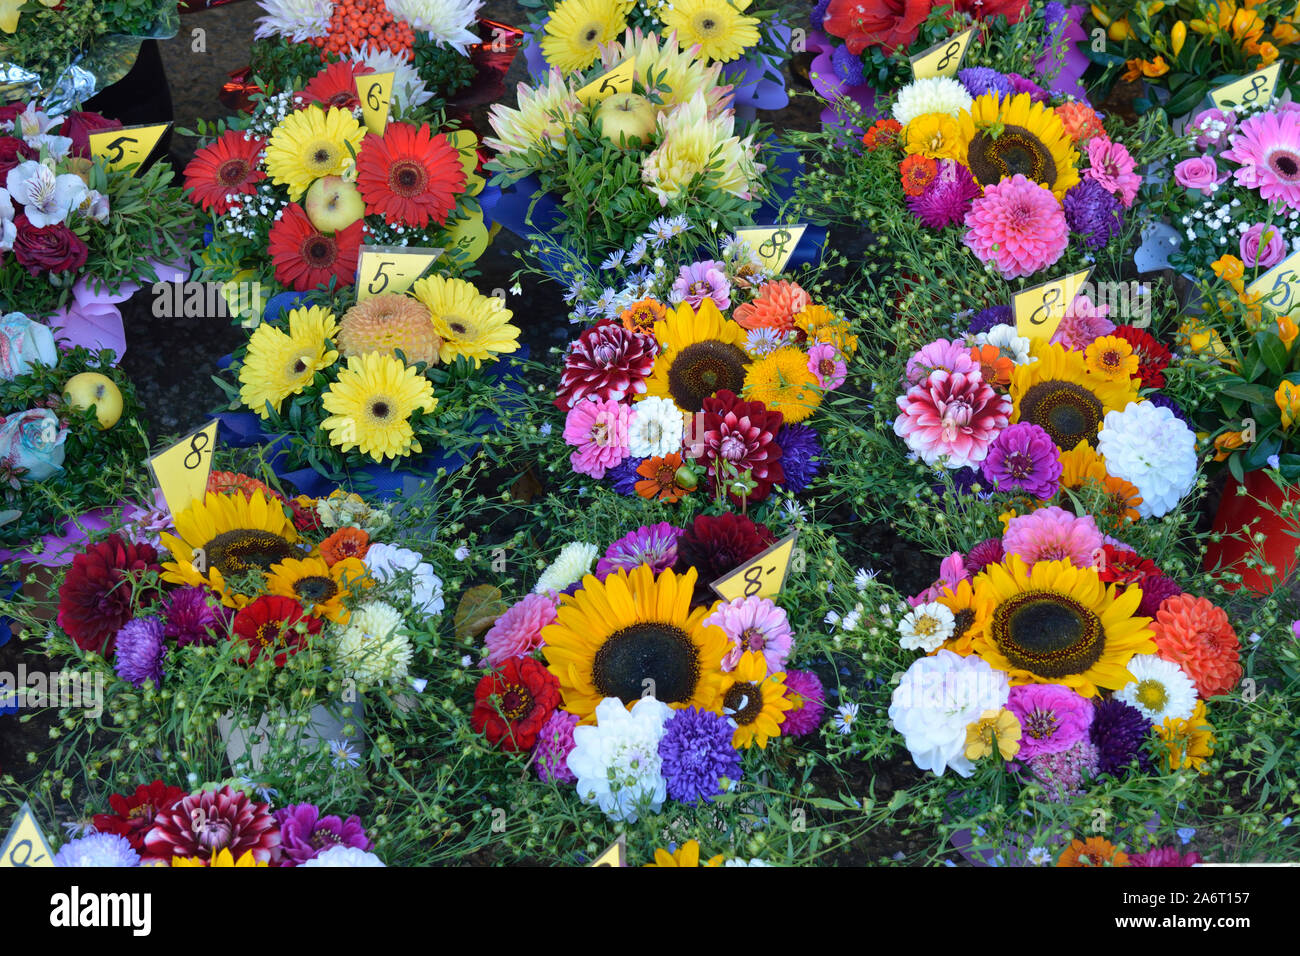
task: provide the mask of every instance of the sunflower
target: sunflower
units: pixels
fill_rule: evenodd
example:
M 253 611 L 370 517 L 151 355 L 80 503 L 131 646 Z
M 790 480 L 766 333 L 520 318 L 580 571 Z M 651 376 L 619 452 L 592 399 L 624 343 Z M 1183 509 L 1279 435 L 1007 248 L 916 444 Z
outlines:
M 645 864 L 644 867 L 700 867 L 700 846 L 696 840 L 690 840 L 670 851 L 664 848 L 657 848 L 654 853 L 654 862 Z M 724 858 L 722 854 L 718 854 L 708 860 L 703 866 L 708 867 L 719 867 L 723 865 Z
M 1160 741 L 1171 773 L 1181 769 L 1190 769 L 1204 772 L 1201 767 L 1209 757 L 1213 755 L 1215 739 L 1213 726 L 1207 720 L 1205 701 L 1197 700 L 1192 716 L 1188 719 L 1166 718 L 1155 731 Z
M 236 860 L 228 847 L 224 847 L 210 858 L 173 856 L 169 865 L 174 868 L 197 867 L 223 867 L 246 868 L 269 867 L 270 863 L 257 861 L 252 850 L 246 851 Z
M 952 611 L 954 618 L 954 632 L 940 647 L 963 656 L 971 655 L 974 637 L 984 632 L 992 616 L 993 606 L 987 597 L 978 597 L 970 580 L 962 579 L 954 590 L 945 587 L 935 601 Z
M 288 333 L 266 322 L 256 328 L 250 337 L 247 352 L 239 369 L 240 397 L 244 405 L 263 418 L 269 417 L 268 405 L 278 413 L 285 398 L 300 393 L 312 383 L 316 372 L 334 365 L 339 353 L 331 347 L 338 327 L 335 318 L 325 307 L 296 308 L 289 313 L 289 328 Z
M 174 559 L 163 565 L 163 580 L 182 585 L 206 585 L 219 595 L 227 607 L 242 607 L 252 599 L 228 590 L 226 578 L 257 570 L 267 571 L 273 565 L 298 555 L 296 530 L 278 502 L 270 501 L 259 491 L 246 495 L 238 490 L 225 494 L 207 494 L 184 510 L 175 520 L 176 536 L 164 532 L 160 537 Z
M 331 175 L 340 175 L 354 163 L 353 157 L 360 151 L 365 133 L 351 112 L 333 107 L 326 112 L 316 105 L 310 106 L 290 114 L 275 127 L 271 134 L 265 156 L 266 169 L 273 182 L 288 187 L 290 199 L 296 202 L 316 179 Z
M 395 122 L 387 125 L 382 136 L 368 135 L 357 159 L 357 187 L 365 201 L 368 213 L 382 214 L 389 225 L 424 227 L 431 222 L 443 225 L 456 204 L 456 197 L 465 191 L 467 180 L 458 149 L 442 134 L 432 134 L 427 123 L 416 128 L 410 124 Z
M 701 411 L 704 399 L 725 388 L 739 394 L 744 385 L 747 357 L 744 351 L 745 334 L 739 325 L 723 317 L 712 299 L 704 299 L 697 313 L 686 301 L 682 303 L 662 321 L 655 323 L 654 334 L 661 348 L 653 373 L 646 381 L 647 389 L 645 397 L 671 398 L 681 410 L 692 413 Z
M 564 709 L 580 717 L 583 724 L 595 723 L 595 706 L 605 697 L 617 697 L 630 706 L 648 692 L 675 709 L 694 706 L 717 713 L 721 707 L 721 661 L 729 642 L 723 629 L 702 623 L 711 607 L 690 608 L 697 575 L 694 567 L 681 576 L 668 569 L 656 576 L 650 566 L 642 563 L 630 572 L 620 569 L 600 581 L 587 574 L 574 595 L 562 595 L 555 622 L 542 629 L 544 659 L 560 683 Z
M 422 451 L 408 418 L 417 410 L 432 411 L 437 404 L 431 381 L 390 354 L 371 353 L 361 357 L 349 357 L 347 366 L 322 397 L 322 405 L 331 415 L 320 424 L 329 434 L 330 442 L 345 452 L 357 448 L 378 462 Z
M 764 750 L 770 737 L 779 736 L 785 712 L 794 706 L 787 698 L 784 672 L 769 674 L 764 653 L 755 651 L 746 651 L 733 670 L 724 674 L 723 691 L 723 712 L 732 718 L 736 725 L 731 744 L 737 749 L 748 749 L 756 743 Z
M 1122 409 L 1138 399 L 1138 384 L 1133 380 L 1109 381 L 1088 371 L 1083 354 L 1058 345 L 1037 343 L 1032 353 L 1039 361 L 1015 367 L 1009 391 L 1013 402 L 1012 423 L 1031 422 L 1044 428 L 1060 449 L 1074 449 L 1081 440 L 1095 446 L 1099 429 L 1107 412 Z
M 974 581 L 976 600 L 990 602 L 993 613 L 984 631 L 973 639 L 972 649 L 996 669 L 1007 672 L 1012 684 L 1055 683 L 1069 686 L 1084 696 L 1099 696 L 1099 688 L 1117 689 L 1134 680 L 1126 665 L 1135 654 L 1154 654 L 1156 649 L 1149 618 L 1134 616 L 1142 597 L 1140 589 L 1132 586 L 1119 595 L 1115 585 L 1103 586 L 1095 569 L 1076 567 L 1068 561 L 1038 561 L 1031 567 L 1017 555 L 1010 555 L 1000 564 L 988 566 Z
M 815 374 L 808 368 L 808 359 L 805 353 L 796 347 L 788 346 L 776 350 L 753 363 L 745 376 L 744 397 L 752 401 L 762 401 L 767 408 L 782 413 L 787 424 L 798 423 L 809 417 L 822 402 L 822 393 Z
M 1061 120 L 1047 105 L 1033 102 L 1027 92 L 1003 98 L 991 92 L 975 99 L 969 110 L 960 114 L 961 131 L 959 155 L 965 155 L 967 165 L 977 182 L 984 186 L 996 184 L 1004 178 L 1020 174 L 1052 191 L 1059 201 L 1079 180 L 1077 165 L 1079 157 Z
M 288 559 L 272 566 L 267 581 L 267 592 L 273 595 L 294 598 L 315 617 L 325 617 L 336 623 L 347 625 L 350 615 L 342 603 L 354 586 L 364 586 L 368 574 L 365 566 L 358 558 L 346 558 L 331 565 L 321 558 L 308 557 L 303 559 Z
M 584 71 L 597 60 L 600 54 L 600 46 L 614 40 L 625 27 L 627 16 L 635 4 L 624 0 L 563 0 L 555 8 L 546 22 L 540 44 L 547 63 L 566 74 Z
M 743 15 L 753 0 L 675 0 L 671 3 L 660 6 L 658 14 L 667 31 L 676 33 L 678 41 L 686 47 L 700 46 L 699 56 L 710 61 L 727 62 L 737 59 L 748 49 L 759 44 L 758 18 Z
M 485 360 L 492 361 L 498 354 L 517 352 L 519 329 L 510 323 L 513 313 L 505 307 L 499 297 L 482 295 L 473 284 L 461 279 L 434 276 L 416 281 L 410 291 L 430 312 L 435 332 L 443 339 L 438 356 L 443 363 L 453 362 L 458 355 L 472 359 L 476 368 Z

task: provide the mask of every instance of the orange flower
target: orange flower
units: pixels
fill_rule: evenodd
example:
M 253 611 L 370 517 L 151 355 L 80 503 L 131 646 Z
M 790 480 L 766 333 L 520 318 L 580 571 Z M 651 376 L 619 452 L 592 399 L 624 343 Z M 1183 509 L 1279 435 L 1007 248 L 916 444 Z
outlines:
M 1061 855 L 1057 862 L 1056 867 L 1076 867 L 1129 866 L 1128 856 L 1108 841 L 1100 837 L 1091 837 L 1084 841 L 1075 839 Z
M 363 559 L 368 551 L 369 537 L 367 532 L 359 528 L 343 527 L 328 537 L 320 544 L 320 555 L 327 565 L 331 567 L 340 561 L 349 558 Z
M 1289 350 L 1293 342 L 1300 333 L 1300 328 L 1290 316 L 1278 315 L 1276 319 L 1278 327 L 1278 334 L 1284 344 Z
M 1014 364 L 1010 358 L 1003 355 L 997 346 L 987 344 L 980 347 L 971 347 L 970 358 L 980 366 L 982 375 L 984 381 L 997 386 L 1008 386 L 1010 382 Z
M 808 307 L 810 300 L 808 293 L 795 283 L 783 279 L 766 283 L 761 289 L 757 298 L 736 308 L 732 316 L 736 323 L 748 330 L 767 328 L 788 332 L 794 328 L 794 317 Z
M 871 151 L 886 145 L 890 145 L 897 141 L 898 136 L 902 128 L 899 122 L 891 118 L 876 121 L 864 134 L 862 140 L 863 144 Z
M 1137 507 L 1143 502 L 1138 489 L 1128 481 L 1108 475 L 1101 482 L 1107 496 L 1096 517 L 1102 519 L 1103 526 L 1112 531 L 1123 527 L 1126 519 L 1136 522 L 1141 517 Z
M 900 166 L 900 177 L 903 188 L 906 195 L 912 197 L 920 196 L 934 179 L 937 174 L 937 164 L 934 160 L 918 154 L 913 154 L 904 159 Z
M 1165 75 L 1171 69 L 1161 56 L 1157 56 L 1154 61 L 1147 61 L 1142 59 L 1126 60 L 1126 69 L 1122 78 L 1128 82 L 1134 82 L 1143 77 L 1150 78 L 1155 78 Z
M 260 492 L 269 500 L 283 502 L 283 496 L 267 485 L 260 481 L 245 474 L 220 471 L 210 472 L 206 492 L 217 494 L 226 494 L 233 491 L 239 491 L 247 498 L 251 497 L 255 492 Z
M 1244 432 L 1226 432 L 1214 438 L 1215 453 L 1215 462 L 1223 462 L 1235 451 L 1244 446 Z
M 645 479 L 635 483 L 635 491 L 642 497 L 675 503 L 692 490 L 683 487 L 677 483 L 677 473 L 683 463 L 681 456 L 675 452 L 666 456 L 648 458 L 638 466 L 637 473 Z
M 1151 626 L 1160 657 L 1178 664 L 1196 684 L 1198 694 L 1203 698 L 1226 694 L 1236 687 L 1243 673 L 1239 660 L 1239 640 L 1224 611 L 1204 598 L 1182 593 L 1166 599 L 1161 605 Z
M 1226 281 L 1231 282 L 1242 279 L 1244 275 L 1244 261 L 1229 254 L 1224 254 L 1219 259 L 1210 264 L 1215 274 Z
M 1053 112 L 1060 119 L 1072 141 L 1077 145 L 1082 145 L 1095 136 L 1105 134 L 1102 122 L 1095 111 L 1082 102 L 1070 101 L 1054 108 Z
M 621 313 L 620 319 L 624 328 L 633 332 L 649 335 L 653 335 L 654 324 L 666 317 L 667 311 L 664 305 L 653 299 L 644 299 L 634 303 Z

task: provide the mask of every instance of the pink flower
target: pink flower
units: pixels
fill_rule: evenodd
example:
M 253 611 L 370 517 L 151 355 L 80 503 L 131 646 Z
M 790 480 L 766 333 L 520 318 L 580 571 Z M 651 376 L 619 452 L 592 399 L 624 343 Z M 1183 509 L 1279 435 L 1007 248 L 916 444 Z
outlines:
M 975 200 L 965 219 L 966 228 L 965 242 L 981 261 L 993 263 L 1004 278 L 1016 278 L 1030 275 L 1055 263 L 1064 252 L 1068 244 L 1069 232 L 1062 206 L 1050 191 L 1019 173 L 986 188 L 983 196 Z
M 1087 144 L 1090 167 L 1084 175 L 1098 183 L 1114 195 L 1118 196 L 1126 208 L 1132 205 L 1143 179 L 1135 172 L 1136 164 L 1126 147 L 1103 137 L 1096 137 Z
M 925 381 L 932 372 L 940 369 L 955 373 L 970 373 L 979 367 L 970 356 L 970 347 L 959 341 L 950 341 L 946 339 L 939 339 L 924 346 L 909 359 L 906 368 L 905 377 L 909 385 L 916 385 Z
M 1211 195 L 1227 177 L 1226 173 L 1220 173 L 1214 158 L 1206 156 L 1187 159 L 1175 166 L 1174 175 L 1177 183 L 1188 190 L 1196 190 L 1205 196 Z
M 1300 209 L 1300 112 L 1286 111 L 1259 114 L 1247 119 L 1231 138 L 1231 148 L 1221 153 L 1222 157 L 1240 165 L 1233 173 L 1236 183 L 1258 191 L 1262 198 L 1270 201 L 1281 200 L 1293 209 Z
M 946 458 L 945 466 L 954 469 L 980 463 L 986 455 L 988 447 L 1000 430 L 1008 425 L 1012 402 L 1008 397 L 997 394 L 978 372 L 956 373 L 938 370 L 896 400 L 902 414 L 894 421 L 894 430 L 925 463 L 933 465 Z
M 571 455 L 570 462 L 575 471 L 598 479 L 603 477 L 606 471 L 622 462 L 628 455 L 628 429 L 633 413 L 628 406 L 612 400 L 604 401 L 591 396 L 573 406 L 567 415 L 563 435 L 565 442 L 577 448 Z
M 556 620 L 556 604 L 549 596 L 538 594 L 528 594 L 500 616 L 485 636 L 488 651 L 487 660 L 494 669 L 510 657 L 525 657 L 544 644 L 541 635 L 542 628 Z
M 1241 237 L 1239 245 L 1242 260 L 1247 267 L 1258 267 L 1270 268 L 1283 260 L 1287 254 L 1288 246 L 1279 227 L 1258 223 L 1249 228 Z
M 686 301 L 694 309 L 698 310 L 704 299 L 711 298 L 721 311 L 731 307 L 730 291 L 732 287 L 723 270 L 723 264 L 713 260 L 706 260 L 681 267 L 678 277 L 673 285 L 674 301 Z
M 1103 537 L 1091 515 L 1078 517 L 1056 506 L 1050 506 L 1010 519 L 1002 542 L 1007 553 L 1018 555 L 1029 564 L 1049 560 L 1067 560 L 1081 569 L 1095 565 L 1095 555 L 1103 546 Z
M 704 624 L 720 627 L 726 634 L 731 645 L 721 663 L 723 672 L 733 671 L 746 651 L 761 652 L 766 660 L 768 673 L 776 673 L 784 670 L 786 660 L 793 648 L 793 636 L 786 612 L 765 597 L 747 597 L 719 604 L 714 612 L 702 620 Z
M 1197 137 L 1195 143 L 1196 147 L 1203 150 L 1225 145 L 1237 127 L 1235 114 L 1231 111 L 1225 112 L 1215 108 L 1200 112 L 1186 129 L 1188 135 L 1195 133 Z
M 1055 333 L 1050 340 L 1050 344 L 1059 344 L 1076 351 L 1084 351 L 1097 338 L 1112 334 L 1116 329 L 1116 325 L 1107 318 L 1109 305 L 1095 305 L 1086 294 L 1080 294 L 1072 301 Z
M 973 575 L 967 571 L 965 558 L 961 552 L 953 552 L 941 562 L 940 577 L 929 588 L 917 595 L 907 598 L 908 606 L 915 607 L 936 601 L 947 591 L 955 592 L 961 581 L 970 579 Z
M 813 347 L 809 351 L 808 369 L 816 376 L 819 386 L 827 391 L 837 389 L 845 382 L 847 375 L 846 364 L 833 344 L 823 343 Z

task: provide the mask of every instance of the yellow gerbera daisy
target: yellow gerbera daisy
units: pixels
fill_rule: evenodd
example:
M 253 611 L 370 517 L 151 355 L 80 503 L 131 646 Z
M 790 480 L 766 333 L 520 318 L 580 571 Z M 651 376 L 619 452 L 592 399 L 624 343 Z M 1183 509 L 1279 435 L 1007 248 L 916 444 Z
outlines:
M 350 616 L 343 603 L 355 587 L 368 585 L 368 572 L 363 562 L 357 558 L 345 558 L 330 566 L 320 557 L 308 557 L 304 559 L 288 559 L 272 566 L 267 581 L 267 593 L 296 599 L 314 616 L 323 617 L 340 624 L 346 624 Z
M 737 749 L 748 749 L 756 743 L 764 750 L 769 738 L 779 736 L 784 713 L 792 708 L 794 704 L 786 698 L 785 672 L 768 674 L 766 659 L 762 652 L 746 651 L 740 658 L 735 668 L 723 676 L 723 712 L 737 723 L 731 744 Z
M 645 864 L 643 868 L 652 867 L 700 867 L 700 846 L 696 840 L 690 840 L 672 851 L 662 848 L 656 848 L 654 862 Z M 704 865 L 708 867 L 719 867 L 723 865 L 724 858 L 721 853 L 709 859 Z
M 658 8 L 658 14 L 667 32 L 675 32 L 680 43 L 687 48 L 698 45 L 700 49 L 699 56 L 711 61 L 728 62 L 738 58 L 748 49 L 757 45 L 760 39 L 758 18 L 743 15 L 753 0 L 674 0 L 669 4 L 664 4 Z
M 612 41 L 625 29 L 627 16 L 635 4 L 626 0 L 562 0 L 551 13 L 546 23 L 540 43 L 547 62 L 565 74 L 583 71 L 598 59 L 601 45 Z
M 1134 680 L 1126 665 L 1134 655 L 1156 653 L 1150 618 L 1134 616 L 1142 598 L 1141 589 L 1132 586 L 1119 595 L 1115 585 L 1104 586 L 1094 568 L 1079 568 L 1064 560 L 1037 561 L 1031 568 L 1019 555 L 1009 555 L 1001 564 L 989 565 L 974 581 L 977 599 L 992 603 L 992 616 L 983 633 L 975 637 L 972 648 L 994 668 L 1008 673 L 1011 684 L 1058 683 L 1071 687 L 1083 696 L 1099 696 L 1099 688 L 1117 689 Z
M 296 202 L 314 181 L 325 176 L 342 174 L 355 163 L 354 156 L 360 151 L 365 131 L 350 111 L 331 106 L 327 113 L 320 106 L 312 104 L 285 117 L 272 132 L 267 146 L 265 163 L 268 175 L 274 183 L 288 187 L 290 199 Z
M 786 345 L 751 364 L 745 379 L 744 396 L 747 400 L 763 402 L 768 408 L 782 413 L 786 423 L 798 423 L 809 417 L 821 403 L 823 394 L 819 388 L 816 376 L 808 367 L 808 357 L 800 348 Z
M 495 296 L 485 296 L 470 282 L 460 279 L 433 276 L 416 281 L 412 288 L 412 294 L 429 309 L 435 331 L 442 339 L 438 358 L 444 363 L 453 362 L 458 355 L 473 360 L 476 368 L 485 360 L 492 361 L 497 355 L 518 351 L 519 328 L 509 323 L 514 314 Z
M 905 153 L 919 155 L 936 160 L 946 158 L 961 160 L 965 155 L 960 125 L 956 118 L 946 113 L 927 113 L 909 122 L 903 132 L 902 143 Z
M 600 581 L 588 574 L 574 595 L 562 595 L 555 622 L 542 629 L 542 653 L 560 685 L 564 709 L 580 717 L 582 725 L 595 723 L 595 707 L 606 697 L 618 697 L 629 707 L 649 691 L 660 701 L 676 709 L 693 706 L 716 713 L 721 710 L 722 658 L 728 645 L 726 633 L 716 626 L 702 623 L 711 608 L 690 606 L 697 575 L 694 567 L 681 576 L 668 569 L 656 576 L 649 565 L 641 564 L 630 573 L 620 569 Z
M 749 360 L 744 351 L 745 333 L 739 325 L 723 316 L 712 299 L 704 299 L 697 313 L 686 301 L 680 304 L 661 321 L 654 323 L 654 334 L 661 348 L 651 375 L 646 381 L 645 397 L 669 398 L 684 412 L 700 412 L 704 399 L 725 388 L 739 394 L 745 384 L 745 370 Z
M 1020 174 L 1052 191 L 1059 201 L 1079 180 L 1077 165 L 1079 156 L 1061 120 L 1049 106 L 1033 102 L 1028 92 L 1005 97 L 990 93 L 976 98 L 968 111 L 963 111 L 958 118 L 961 125 L 961 153 L 976 181 L 983 185 L 996 184 L 1004 178 Z
M 241 868 L 268 867 L 270 863 L 257 861 L 252 850 L 246 851 L 236 860 L 229 848 L 225 847 L 212 856 L 209 861 L 199 857 L 173 857 L 170 864 L 172 868 L 181 867 L 236 867 Z
M 364 356 L 350 356 L 346 369 L 340 372 L 337 380 L 322 397 L 322 405 L 331 415 L 320 424 L 328 432 L 331 443 L 345 452 L 357 448 L 377 462 L 422 451 L 408 418 L 417 410 L 431 412 L 437 404 L 431 381 L 392 355 L 370 353 Z
M 1112 381 L 1089 371 L 1083 355 L 1058 344 L 1035 343 L 1032 353 L 1039 361 L 1015 367 L 1009 390 L 1013 402 L 1012 423 L 1027 421 L 1038 425 L 1048 432 L 1059 449 L 1073 449 L 1083 440 L 1094 446 L 1105 414 L 1113 410 L 1122 410 L 1130 403 L 1138 400 L 1139 383 L 1134 380 Z
M 268 404 L 278 413 L 284 400 L 291 395 L 299 394 L 312 382 L 317 371 L 327 368 L 337 362 L 338 352 L 333 347 L 338 325 L 334 315 L 323 307 L 297 308 L 289 312 L 289 329 L 287 333 L 273 325 L 265 323 L 257 327 L 250 336 L 248 349 L 239 370 L 240 397 L 245 406 L 263 418 L 269 417 Z

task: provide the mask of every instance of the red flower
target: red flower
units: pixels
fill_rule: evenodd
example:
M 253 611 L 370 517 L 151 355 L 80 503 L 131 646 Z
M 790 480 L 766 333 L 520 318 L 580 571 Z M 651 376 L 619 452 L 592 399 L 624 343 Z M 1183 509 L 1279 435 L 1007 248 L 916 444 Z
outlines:
M 603 400 L 621 401 L 646 390 L 644 380 L 652 373 L 658 345 L 654 337 L 629 331 L 611 320 L 603 320 L 581 334 L 577 341 L 571 342 L 564 359 L 564 369 L 554 405 L 565 411 L 589 396 L 595 396 Z
M 674 567 L 679 574 L 694 566 L 698 573 L 693 603 L 706 604 L 714 600 L 708 583 L 730 572 L 775 543 L 775 537 L 766 526 L 754 523 L 748 516 L 729 512 L 720 516 L 699 515 L 678 540 L 678 559 Z
M 830 34 L 845 39 L 849 51 L 856 56 L 869 46 L 880 46 L 885 53 L 892 53 L 895 48 L 908 46 L 916 40 L 921 26 L 931 12 L 931 0 L 831 0 L 823 19 L 823 27 Z
M 206 492 L 221 495 L 237 490 L 249 499 L 256 493 L 260 493 L 269 501 L 283 502 L 284 498 L 279 492 L 262 482 L 246 474 L 224 471 L 214 471 L 209 474 Z
M 896 120 L 891 118 L 878 120 L 864 133 L 862 141 L 869 151 L 873 151 L 884 146 L 896 143 L 902 128 L 900 123 Z
M 361 219 L 332 235 L 326 235 L 314 227 L 300 205 L 290 203 L 270 230 L 268 248 L 275 270 L 276 279 L 295 291 L 308 291 L 327 284 L 333 276 L 341 287 L 354 285 L 363 227 Z
M 376 72 L 364 62 L 341 60 L 331 64 L 317 74 L 300 92 L 306 103 L 317 103 L 327 110 L 332 106 L 351 111 L 362 105 L 356 91 L 355 77 Z
M 115 834 L 126 838 L 135 850 L 142 853 L 146 836 L 159 812 L 169 809 L 179 800 L 186 796 L 186 792 L 178 787 L 166 785 L 159 779 L 147 786 L 139 785 L 132 796 L 113 794 L 109 799 L 113 814 L 96 814 L 93 818 L 94 827 L 98 832 Z
M 59 591 L 58 625 L 84 650 L 97 652 L 107 658 L 111 655 L 117 633 L 134 615 L 138 600 L 143 603 L 147 593 L 136 594 L 141 571 L 161 572 L 157 552 L 148 544 L 129 544 L 114 533 L 102 542 L 89 544 L 84 552 L 75 557 Z
M 12 248 L 17 261 L 33 276 L 49 272 L 57 273 L 79 269 L 86 264 L 88 253 L 88 246 L 66 226 L 60 223 L 46 227 L 37 227 L 31 224 L 27 216 L 20 212 L 13 221 L 17 231 Z
M 263 652 L 276 654 L 274 660 L 277 667 L 283 667 L 289 655 L 307 647 L 309 636 L 318 634 L 322 627 L 322 620 L 308 616 L 300 604 L 294 599 L 281 596 L 263 595 L 237 613 L 233 622 L 234 640 L 242 641 L 246 646 L 244 662 L 251 666 Z
M 917 154 L 907 156 L 900 165 L 900 178 L 905 194 L 910 197 L 921 196 L 937 174 L 937 165 L 935 161 L 929 158 Z
M 191 200 L 198 203 L 204 211 L 214 211 L 220 215 L 226 213 L 231 206 L 230 195 L 251 195 L 255 193 L 255 184 L 265 178 L 265 174 L 259 167 L 260 157 L 267 141 L 257 136 L 248 137 L 238 130 L 229 130 L 212 144 L 198 151 L 184 171 L 185 186 L 192 190 Z
M 1139 359 L 1138 371 L 1142 388 L 1163 388 L 1165 384 L 1163 372 L 1169 365 L 1173 358 L 1172 352 L 1147 332 L 1132 326 L 1125 325 L 1117 327 L 1112 334 L 1128 342 Z
M 90 149 L 89 134 L 111 129 L 121 129 L 123 125 L 120 120 L 111 119 L 94 112 L 77 111 L 68 114 L 59 133 L 72 139 L 71 154 L 77 157 L 88 159 L 92 158 Z
M 1103 583 L 1140 584 L 1148 576 L 1161 574 L 1160 569 L 1151 561 L 1140 557 L 1133 551 L 1107 544 L 1102 547 L 1103 554 L 1099 555 L 1098 568 L 1099 578 Z
M 25 111 L 27 103 L 19 102 L 15 102 L 0 107 L 0 124 L 10 124 L 21 114 Z
M 1028 0 L 953 0 L 953 8 L 956 13 L 968 15 L 978 20 L 987 20 L 999 15 L 1005 16 L 1009 24 L 1017 24 L 1022 18 Z
M 269 863 L 281 842 L 280 832 L 268 805 L 254 801 L 240 791 L 227 786 L 218 791 L 202 790 L 181 798 L 171 806 L 159 812 L 145 839 L 144 860 L 170 862 L 174 857 L 210 859 L 223 849 L 228 849 L 235 860 L 250 851 L 256 861 Z
M 540 729 L 557 707 L 561 698 L 558 681 L 542 663 L 530 657 L 513 657 L 506 660 L 500 668 L 481 678 L 475 690 L 475 705 L 471 715 L 471 725 L 476 732 L 484 733 L 490 742 L 507 751 L 529 750 L 534 746 Z
M 0 137 L 0 177 L 7 177 L 8 172 L 24 161 L 39 159 L 39 151 L 31 147 L 22 139 L 10 136 Z
M 315 507 L 314 499 L 301 497 L 289 500 L 289 506 L 292 512 L 292 520 L 296 530 L 300 532 L 315 532 L 323 530 L 319 515 Z
M 761 501 L 767 497 L 773 484 L 783 482 L 785 478 L 780 459 L 783 451 L 774 438 L 784 422 L 782 412 L 768 410 L 760 401 L 747 402 L 740 400 L 732 391 L 724 389 L 703 400 L 703 410 L 699 413 L 703 426 L 703 449 L 698 457 L 705 463 L 712 486 L 716 487 L 720 462 L 727 462 L 741 472 L 749 471 L 749 478 L 758 485 L 748 496 L 751 501 Z M 732 499 L 739 502 L 741 497 L 731 493 Z
M 432 135 L 426 123 L 417 130 L 407 123 L 389 122 L 382 137 L 367 134 L 357 159 L 357 186 L 367 206 L 367 213 L 381 213 L 390 225 L 426 226 L 430 220 L 442 225 L 455 206 L 456 196 L 465 191 L 467 181 L 458 150 L 442 134 Z

